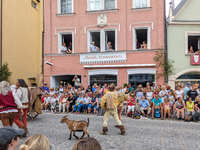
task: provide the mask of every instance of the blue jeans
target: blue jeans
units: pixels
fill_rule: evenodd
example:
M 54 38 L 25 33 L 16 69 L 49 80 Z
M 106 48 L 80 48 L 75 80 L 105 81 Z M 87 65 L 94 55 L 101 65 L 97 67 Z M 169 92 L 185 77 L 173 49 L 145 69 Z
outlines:
M 80 112 L 80 111 L 82 107 L 84 111 L 85 108 L 85 105 L 83 104 L 79 104 L 77 107 L 75 103 L 74 107 L 74 111 L 76 111 Z
M 92 107 L 95 108 L 97 107 L 96 103 L 93 107 L 92 104 L 88 104 L 88 107 L 92 109 Z
M 84 106 L 84 110 L 87 110 L 88 108 L 88 106 L 89 104 L 85 105 Z

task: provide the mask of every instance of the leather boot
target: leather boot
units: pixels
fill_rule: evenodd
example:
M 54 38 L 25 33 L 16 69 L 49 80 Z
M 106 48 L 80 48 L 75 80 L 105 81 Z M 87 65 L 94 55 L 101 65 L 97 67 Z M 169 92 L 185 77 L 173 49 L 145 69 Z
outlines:
M 124 126 L 122 125 L 120 125 L 120 129 L 121 133 L 120 134 L 122 135 L 126 132 Z
M 28 129 L 22 124 L 23 125 L 19 126 L 19 128 L 24 129 L 25 132 L 21 135 L 19 136 L 22 137 L 26 137 L 27 132 L 28 134 Z
M 103 127 L 103 131 L 99 133 L 102 135 L 107 135 L 107 131 L 108 131 L 107 127 Z

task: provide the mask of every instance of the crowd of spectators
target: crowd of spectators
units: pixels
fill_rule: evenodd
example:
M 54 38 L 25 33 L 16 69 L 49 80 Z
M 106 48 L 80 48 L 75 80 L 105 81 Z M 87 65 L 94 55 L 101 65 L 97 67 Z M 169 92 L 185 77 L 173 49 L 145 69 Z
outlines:
M 176 116 L 178 120 L 181 120 L 180 113 L 183 120 L 187 115 L 190 115 L 198 117 L 200 108 L 200 87 L 195 85 L 191 85 L 191 83 L 187 83 L 187 87 L 182 84 L 177 85 L 175 90 L 172 90 L 170 86 L 166 83 L 162 85 L 158 85 L 156 86 L 154 82 L 152 83 L 147 83 L 145 87 L 140 84 L 135 90 L 131 84 L 125 85 L 119 90 L 121 91 L 125 90 L 125 93 L 129 95 L 129 99 L 126 101 L 124 101 L 123 112 L 125 115 L 134 118 L 138 113 L 142 117 L 152 118 L 160 116 L 162 120 L 167 118 L 172 119 Z M 89 86 L 85 90 L 81 83 L 76 84 L 78 85 L 74 86 L 69 84 L 64 86 L 62 85 L 56 88 L 52 88 L 48 91 L 48 87 L 43 87 L 43 91 L 42 104 L 44 111 L 48 111 L 50 108 L 56 113 L 70 113 L 68 112 L 79 114 L 93 114 L 95 115 L 102 114 L 101 105 L 101 100 L 104 95 L 108 92 L 108 84 L 100 85 L 94 84 L 93 86 Z M 155 114 L 159 114 L 158 116 Z

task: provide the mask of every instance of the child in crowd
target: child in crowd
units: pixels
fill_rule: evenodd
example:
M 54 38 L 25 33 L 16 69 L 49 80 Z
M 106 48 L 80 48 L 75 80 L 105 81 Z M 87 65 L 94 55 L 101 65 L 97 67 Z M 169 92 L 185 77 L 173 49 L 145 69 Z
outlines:
M 132 94 L 131 93 L 130 98 L 131 99 L 127 100 L 127 104 L 128 108 L 126 116 L 127 117 L 129 112 L 132 111 L 131 114 L 133 119 L 134 115 L 135 103 L 134 94 Z
M 171 114 L 173 114 L 173 106 L 175 102 L 175 99 L 172 91 L 169 91 L 169 101 L 171 104 Z M 170 118 L 173 119 L 173 116 Z
M 186 102 L 186 106 L 187 114 L 186 112 L 187 115 L 191 114 L 194 115 L 195 114 L 194 105 L 194 101 L 193 103 L 192 98 L 188 98 L 190 99 Z
M 170 103 L 168 98 L 165 98 L 164 101 L 163 105 L 164 109 L 164 121 L 166 118 L 166 114 L 168 114 L 168 119 L 170 119 L 170 113 L 171 107 L 171 103 Z

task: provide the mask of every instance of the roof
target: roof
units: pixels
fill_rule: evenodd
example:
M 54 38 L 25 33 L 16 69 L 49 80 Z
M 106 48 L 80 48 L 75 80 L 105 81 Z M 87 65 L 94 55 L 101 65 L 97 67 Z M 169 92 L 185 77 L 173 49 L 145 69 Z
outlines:
M 173 12 L 173 16 L 177 16 L 176 15 L 181 9 L 185 4 L 187 1 L 190 1 L 188 0 L 182 0 L 174 10 Z

